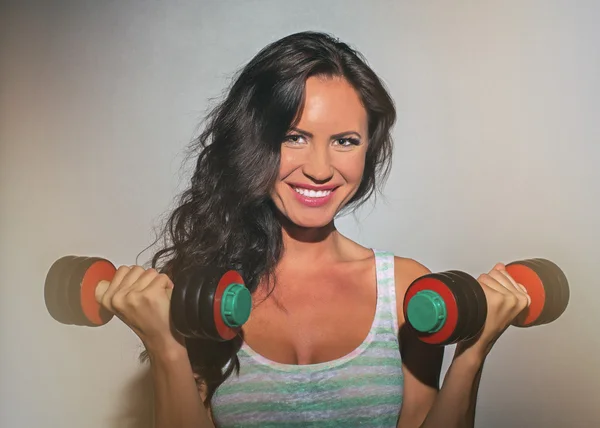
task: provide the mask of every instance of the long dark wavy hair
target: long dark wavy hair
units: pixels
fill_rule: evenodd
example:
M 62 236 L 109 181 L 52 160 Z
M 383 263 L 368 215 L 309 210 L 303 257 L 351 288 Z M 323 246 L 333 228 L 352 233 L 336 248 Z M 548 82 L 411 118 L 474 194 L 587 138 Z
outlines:
M 370 197 L 387 176 L 391 165 L 393 143 L 390 132 L 396 118 L 394 104 L 383 83 L 355 49 L 327 34 L 309 31 L 293 34 L 267 45 L 239 71 L 224 100 L 207 115 L 202 132 L 189 148 L 197 159 L 189 187 L 180 195 L 177 206 L 168 219 L 161 233 L 165 245 L 152 257 L 151 266 L 171 276 L 186 266 L 218 266 L 239 270 L 250 292 L 255 291 L 259 283 L 274 284 L 274 271 L 283 253 L 282 230 L 270 193 L 278 174 L 281 143 L 302 111 L 306 80 L 312 76 L 343 77 L 355 88 L 367 112 L 369 136 L 363 178 L 356 193 L 344 209 L 356 208 Z M 195 339 L 186 339 L 189 358 L 194 371 L 206 385 L 207 393 L 205 404 L 208 408 L 214 392 L 233 372 L 239 373 L 238 351 L 242 343 L 242 336 L 226 342 Z

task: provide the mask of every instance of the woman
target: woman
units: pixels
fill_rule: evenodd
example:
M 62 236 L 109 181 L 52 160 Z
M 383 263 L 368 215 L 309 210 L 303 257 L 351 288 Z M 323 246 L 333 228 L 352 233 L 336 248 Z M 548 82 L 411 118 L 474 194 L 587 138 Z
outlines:
M 360 205 L 371 196 L 389 170 L 392 148 L 390 130 L 395 120 L 394 104 L 379 79 L 355 50 L 325 34 L 308 32 L 290 35 L 264 48 L 241 70 L 224 101 L 213 110 L 197 143 L 198 157 L 192 181 L 165 228 L 168 243 L 154 256 L 150 270 L 138 266 L 120 267 L 103 300 L 103 306 L 117 314 L 143 340 L 154 378 L 157 427 L 309 426 L 448 427 L 473 426 L 475 401 L 483 363 L 494 342 L 529 301 L 524 288 L 514 282 L 500 263 L 478 279 L 488 298 L 488 319 L 479 337 L 459 345 L 442 387 L 438 389 L 443 349 L 422 344 L 403 329 L 402 299 L 409 283 L 430 271 L 416 261 L 361 246 L 338 232 L 333 221 L 338 213 Z M 190 264 L 227 266 L 241 271 L 253 295 L 254 309 L 240 337 L 226 343 L 184 339 L 170 329 L 169 302 L 165 289 L 172 287 L 171 274 Z

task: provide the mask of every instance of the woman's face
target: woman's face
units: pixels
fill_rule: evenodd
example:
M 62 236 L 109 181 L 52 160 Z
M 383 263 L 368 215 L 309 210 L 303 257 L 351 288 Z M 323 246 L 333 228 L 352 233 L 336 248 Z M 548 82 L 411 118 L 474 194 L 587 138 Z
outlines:
M 364 169 L 366 152 L 368 141 L 368 123 L 367 114 L 356 91 L 347 81 L 341 78 L 329 78 L 316 76 L 308 79 L 306 83 L 304 108 L 298 124 L 289 131 L 281 147 L 281 157 L 279 175 L 272 194 L 272 199 L 280 211 L 292 222 L 298 226 L 309 228 L 323 227 L 331 222 L 335 215 L 355 194 L 361 182 Z

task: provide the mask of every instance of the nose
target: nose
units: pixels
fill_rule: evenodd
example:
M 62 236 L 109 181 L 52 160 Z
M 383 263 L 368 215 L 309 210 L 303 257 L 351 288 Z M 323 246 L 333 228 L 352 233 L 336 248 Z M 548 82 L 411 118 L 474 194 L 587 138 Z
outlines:
M 310 150 L 310 153 L 302 169 L 305 175 L 318 183 L 323 183 L 329 181 L 333 176 L 333 168 L 330 161 L 330 157 L 327 148 L 322 148 L 313 146 Z

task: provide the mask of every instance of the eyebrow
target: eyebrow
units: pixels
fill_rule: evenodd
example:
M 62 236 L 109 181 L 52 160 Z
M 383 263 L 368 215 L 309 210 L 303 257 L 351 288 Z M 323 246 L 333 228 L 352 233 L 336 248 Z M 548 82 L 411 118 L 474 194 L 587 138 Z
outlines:
M 342 138 L 351 134 L 356 134 L 359 138 L 363 138 L 362 137 L 358 132 L 352 130 L 348 130 L 350 131 L 347 131 L 331 135 L 331 138 L 334 139 Z M 289 130 L 297 132 L 306 136 L 313 139 L 314 135 L 313 134 L 307 131 L 294 127 L 293 127 Z

